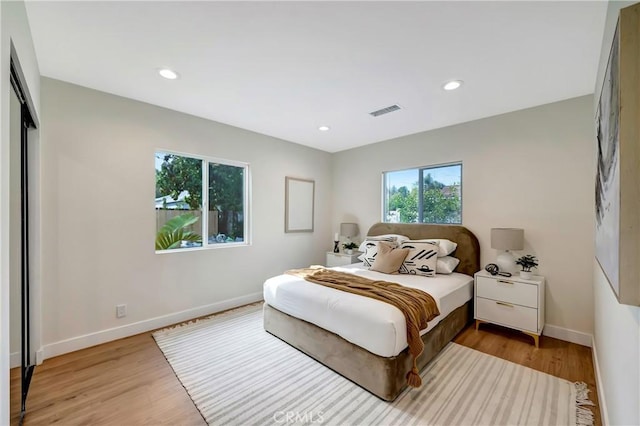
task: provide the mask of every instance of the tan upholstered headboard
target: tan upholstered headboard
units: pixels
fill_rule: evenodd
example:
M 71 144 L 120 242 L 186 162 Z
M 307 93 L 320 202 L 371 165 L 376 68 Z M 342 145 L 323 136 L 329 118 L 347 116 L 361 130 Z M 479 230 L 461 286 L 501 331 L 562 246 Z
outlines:
M 452 255 L 461 260 L 455 271 L 472 276 L 481 269 L 480 264 L 480 252 L 479 243 L 475 235 L 465 227 L 456 225 L 411 224 L 387 223 L 377 223 L 372 225 L 367 234 L 369 236 L 373 236 L 387 234 L 397 234 L 404 235 L 415 240 L 432 238 L 447 239 L 456 242 L 458 246 Z

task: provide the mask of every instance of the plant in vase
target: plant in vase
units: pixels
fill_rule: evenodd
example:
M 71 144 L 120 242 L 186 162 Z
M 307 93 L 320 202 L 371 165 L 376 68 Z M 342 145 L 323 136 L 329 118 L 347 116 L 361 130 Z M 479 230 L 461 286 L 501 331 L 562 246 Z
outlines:
M 522 270 L 520 273 L 520 277 L 526 279 L 531 279 L 532 275 L 531 268 L 537 268 L 538 264 L 537 258 L 532 255 L 525 255 L 517 259 L 515 263 L 521 266 Z
M 348 242 L 343 244 L 343 248 L 344 248 L 346 254 L 352 254 L 354 249 L 358 248 L 358 246 L 356 243 L 352 242 Z

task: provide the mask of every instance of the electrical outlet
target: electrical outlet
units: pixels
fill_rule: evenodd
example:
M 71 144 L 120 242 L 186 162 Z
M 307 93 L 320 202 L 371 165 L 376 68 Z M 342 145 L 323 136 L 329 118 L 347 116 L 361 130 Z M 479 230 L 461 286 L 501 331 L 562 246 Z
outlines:
M 127 314 L 127 305 L 125 304 L 119 304 L 121 305 L 116 305 L 116 317 L 119 318 L 125 317 Z

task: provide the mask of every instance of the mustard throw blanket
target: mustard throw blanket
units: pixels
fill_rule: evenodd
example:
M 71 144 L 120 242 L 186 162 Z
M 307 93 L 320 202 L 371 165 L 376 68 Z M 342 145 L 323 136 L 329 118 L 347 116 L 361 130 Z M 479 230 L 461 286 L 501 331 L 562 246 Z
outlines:
M 378 280 L 372 280 L 352 274 L 321 268 L 307 268 L 287 271 L 287 274 L 301 277 L 308 281 L 336 289 L 379 300 L 397 307 L 403 314 L 405 318 L 409 351 L 413 359 L 413 366 L 407 375 L 407 385 L 418 388 L 422 384 L 417 367 L 417 357 L 424 351 L 424 344 L 420 335 L 420 330 L 426 328 L 428 322 L 440 314 L 435 301 L 431 295 L 421 290 L 405 287 L 399 284 Z

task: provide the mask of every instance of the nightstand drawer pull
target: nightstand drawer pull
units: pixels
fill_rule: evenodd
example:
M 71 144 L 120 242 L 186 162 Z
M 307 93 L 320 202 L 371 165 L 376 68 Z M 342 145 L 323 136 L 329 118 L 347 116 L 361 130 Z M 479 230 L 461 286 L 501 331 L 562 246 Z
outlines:
M 498 283 L 504 284 L 508 284 L 513 285 L 514 283 L 510 281 L 501 280 L 497 280 Z
M 498 301 L 494 302 L 499 305 L 508 307 L 513 308 L 514 306 L 514 305 L 507 303 Z

